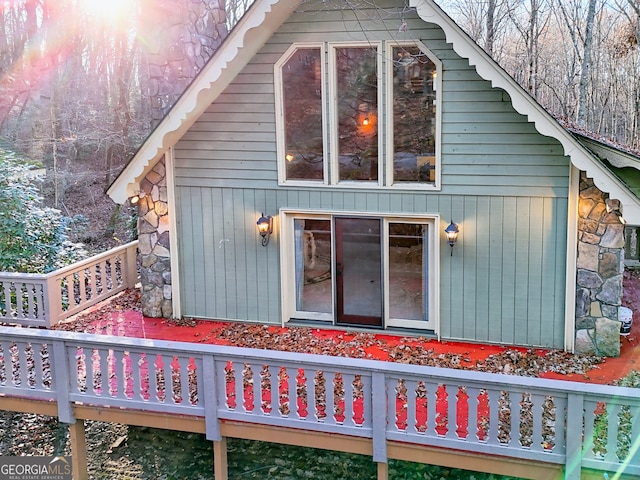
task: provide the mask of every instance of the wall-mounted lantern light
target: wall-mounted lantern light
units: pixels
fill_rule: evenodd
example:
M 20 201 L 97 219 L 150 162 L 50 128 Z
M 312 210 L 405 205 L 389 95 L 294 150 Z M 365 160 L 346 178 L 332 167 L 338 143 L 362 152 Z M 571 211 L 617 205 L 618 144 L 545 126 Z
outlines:
M 273 231 L 273 220 L 272 216 L 265 216 L 263 212 L 262 215 L 258 221 L 257 220 L 257 225 L 259 233 L 262 238 L 261 242 L 262 246 L 267 246 L 269 242 L 270 236 Z
M 619 201 L 611 199 L 606 199 L 606 213 L 613 213 L 617 216 L 620 223 L 626 226 L 626 219 L 622 216 L 621 205 Z
M 444 231 L 447 235 L 448 243 L 451 247 L 451 255 L 452 257 L 453 247 L 457 241 L 457 238 L 459 231 L 458 225 L 452 221 L 451 222 Z
M 145 193 L 142 189 L 140 191 L 129 198 L 130 204 L 133 206 L 137 204 L 140 200 L 146 196 L 146 191 Z

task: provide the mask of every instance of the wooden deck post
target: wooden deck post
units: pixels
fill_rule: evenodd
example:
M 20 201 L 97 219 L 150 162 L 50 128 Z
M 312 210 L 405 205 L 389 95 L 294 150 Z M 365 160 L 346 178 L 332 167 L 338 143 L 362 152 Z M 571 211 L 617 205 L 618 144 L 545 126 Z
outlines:
M 377 480 L 388 480 L 388 463 L 377 462 Z
M 45 317 L 47 329 L 55 325 L 60 321 L 61 312 L 61 291 L 60 280 L 57 279 L 55 275 L 49 274 L 46 279 L 46 283 L 44 286 L 44 311 L 38 314 Z M 69 287 L 70 290 L 73 287 Z
M 135 288 L 138 279 L 137 268 L 137 242 L 136 244 L 127 248 L 125 252 L 125 258 L 126 282 L 127 288 Z
M 227 448 L 227 442 L 226 437 L 222 437 L 220 441 L 213 441 L 214 459 L 214 480 L 228 480 Z
M 74 480 L 88 480 L 87 456 L 85 430 L 85 425 L 83 420 L 78 419 L 75 423 L 68 425 L 70 437 L 72 460 L 72 472 Z

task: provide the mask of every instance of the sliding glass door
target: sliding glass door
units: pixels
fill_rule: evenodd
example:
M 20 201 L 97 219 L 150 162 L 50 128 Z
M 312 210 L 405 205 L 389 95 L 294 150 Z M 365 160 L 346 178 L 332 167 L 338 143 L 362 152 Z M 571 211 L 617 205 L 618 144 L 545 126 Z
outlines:
M 282 254 L 285 258 L 283 286 L 284 291 L 285 319 L 316 320 L 337 325 L 365 326 L 377 328 L 402 327 L 434 330 L 433 312 L 434 307 L 429 300 L 434 297 L 433 269 L 429 260 L 434 256 L 432 236 L 434 220 L 429 218 L 407 218 L 318 214 L 307 215 L 296 213 L 290 215 L 285 231 Z

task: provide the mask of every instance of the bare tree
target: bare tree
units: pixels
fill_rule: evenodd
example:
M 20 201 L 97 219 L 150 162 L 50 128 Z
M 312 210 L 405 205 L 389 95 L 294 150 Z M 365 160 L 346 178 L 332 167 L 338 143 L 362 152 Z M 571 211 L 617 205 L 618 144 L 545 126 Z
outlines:
M 466 32 L 494 58 L 500 58 L 503 53 L 503 44 L 507 36 L 506 31 L 511 12 L 516 9 L 519 1 L 515 0 L 490 0 L 486 2 L 472 2 L 465 0 L 447 0 L 441 3 L 450 12 L 454 12 L 456 18 L 463 26 Z
M 91 5 L 102 5 L 81 0 L 23 0 L 12 2 L 0 1 L 0 68 L 3 74 L 0 78 L 0 136 L 12 143 L 14 148 L 44 163 L 50 169 L 44 194 L 69 217 L 77 213 L 103 214 L 94 210 L 114 208 L 103 193 L 105 188 L 151 130 L 149 102 L 152 94 L 164 94 L 149 91 L 149 59 L 152 54 L 165 59 L 156 61 L 163 69 L 173 45 L 167 45 L 167 50 L 150 51 L 142 47 L 150 44 L 149 31 L 141 28 L 149 19 L 149 12 L 157 12 L 159 0 L 136 0 L 121 3 L 121 8 L 94 10 Z M 227 22 L 223 0 L 165 0 L 174 7 L 163 10 L 173 26 L 172 36 L 185 39 L 180 51 L 185 58 L 173 59 L 172 71 L 163 71 L 175 94 L 179 95 L 221 42 L 227 31 Z M 178 79 L 173 75 L 188 63 L 193 59 L 194 69 Z M 97 218 L 96 224 L 103 228 L 110 220 Z M 157 30 L 159 37 L 167 36 L 167 31 Z
M 470 0 L 451 0 L 442 2 L 443 6 L 468 32 L 481 45 L 525 88 L 541 103 L 554 114 L 578 125 L 583 129 L 635 147 L 639 146 L 638 119 L 640 108 L 640 58 L 638 54 L 640 33 L 640 0 L 614 0 L 614 4 L 601 0 L 528 0 L 524 2 L 514 2 L 505 10 L 506 1 L 492 0 L 481 2 Z M 507 12 L 505 20 L 500 12 Z M 491 25 L 501 27 L 491 29 Z

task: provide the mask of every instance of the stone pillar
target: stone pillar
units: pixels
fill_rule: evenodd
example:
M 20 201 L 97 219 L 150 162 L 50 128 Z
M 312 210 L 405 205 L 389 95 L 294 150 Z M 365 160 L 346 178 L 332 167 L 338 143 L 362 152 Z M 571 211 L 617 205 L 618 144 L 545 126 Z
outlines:
M 146 49 L 149 73 L 148 93 L 153 127 L 158 124 L 210 58 L 228 34 L 225 0 L 142 0 L 140 4 L 142 11 L 139 29 L 141 44 Z M 146 193 L 139 203 L 138 212 L 139 249 L 141 268 L 142 298 L 142 308 L 144 316 L 169 318 L 173 316 L 172 301 L 168 205 L 164 158 L 153 169 L 140 184 L 140 190 Z
M 620 355 L 620 324 L 618 314 L 623 292 L 624 254 L 624 226 L 620 220 L 620 201 L 608 199 L 608 195 L 599 190 L 584 173 L 581 173 L 578 211 L 579 218 L 578 236 L 577 281 L 576 304 L 576 340 L 575 349 L 577 353 L 592 353 L 603 356 L 616 357 Z
M 142 293 L 142 311 L 144 316 L 171 318 L 173 314 L 172 307 L 171 272 L 169 229 L 168 202 L 165 163 L 163 157 L 140 183 L 140 189 L 145 193 L 138 203 L 138 232 Z

